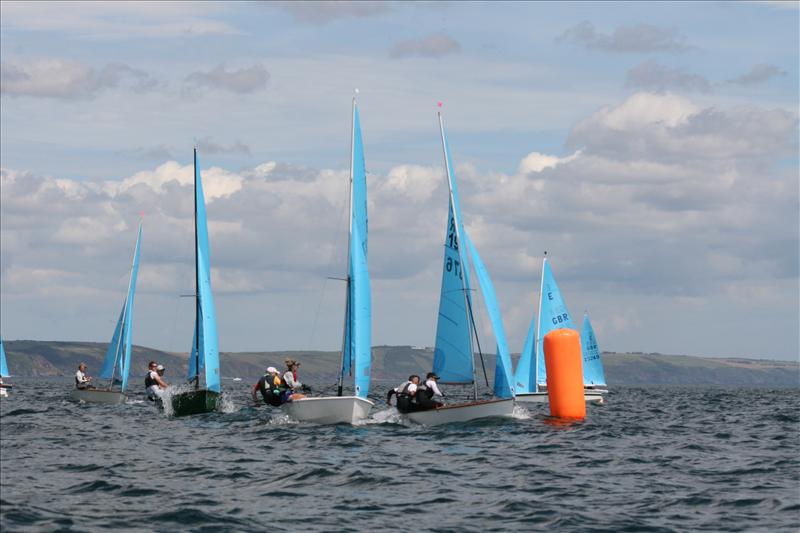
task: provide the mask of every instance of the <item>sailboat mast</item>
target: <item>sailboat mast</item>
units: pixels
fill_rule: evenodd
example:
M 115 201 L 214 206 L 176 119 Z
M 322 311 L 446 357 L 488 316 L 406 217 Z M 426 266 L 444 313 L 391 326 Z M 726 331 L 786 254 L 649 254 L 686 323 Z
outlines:
M 441 112 L 437 112 L 440 128 L 440 133 L 448 185 L 450 201 L 452 208 L 455 226 L 455 231 L 458 248 L 458 253 L 462 269 L 462 274 L 461 278 L 465 304 L 470 314 L 470 320 L 471 330 L 475 332 L 477 338 L 477 334 L 472 316 L 471 302 L 468 293 L 468 289 L 466 285 L 466 278 L 468 266 L 462 254 L 462 240 L 459 232 L 460 224 L 459 215 L 454 196 L 450 163 L 448 155 L 443 123 Z M 470 355 L 472 363 L 473 381 L 473 393 L 476 400 L 478 395 L 477 390 L 477 375 L 474 360 L 474 353 L 472 333 L 469 335 L 470 349 Z
M 195 389 L 199 389 L 200 373 L 199 375 L 200 361 L 199 353 L 200 351 L 199 320 L 200 319 L 199 312 L 200 305 L 199 298 L 199 263 L 198 244 L 197 211 L 197 149 L 195 146 L 193 151 L 194 173 L 194 222 L 195 244 L 195 279 L 196 283 L 195 292 L 195 309 L 196 313 L 195 326 L 195 353 L 193 354 L 195 358 Z
M 539 392 L 538 374 L 539 366 L 539 336 L 541 328 L 541 306 L 543 295 L 543 287 L 544 283 L 545 267 L 547 259 L 547 253 L 545 250 L 543 261 L 539 298 L 539 304 L 536 319 L 536 331 L 534 339 L 534 344 L 532 348 L 534 352 L 533 356 L 535 365 L 534 374 L 534 392 Z
M 345 264 L 346 298 L 342 339 L 342 354 L 340 363 L 340 367 L 337 396 L 343 396 L 344 360 L 346 352 L 346 343 L 348 339 L 352 339 L 352 331 L 350 331 L 351 320 L 348 319 L 351 312 L 350 291 L 351 284 L 350 269 L 352 238 L 353 210 L 354 153 L 355 145 L 355 123 L 356 99 L 354 96 L 352 100 L 351 123 L 351 152 L 349 185 L 348 234 L 347 259 Z
M 126 327 L 128 304 L 133 277 L 133 271 L 137 249 L 135 245 L 132 258 L 129 282 L 123 309 L 122 318 L 122 327 L 117 342 L 117 346 L 115 352 L 114 366 L 112 368 L 111 380 L 109 387 L 110 389 L 113 385 L 117 363 L 117 361 L 120 355 L 120 348 Z M 142 222 L 140 219 L 137 235 L 137 245 L 138 243 L 138 236 L 141 234 Z

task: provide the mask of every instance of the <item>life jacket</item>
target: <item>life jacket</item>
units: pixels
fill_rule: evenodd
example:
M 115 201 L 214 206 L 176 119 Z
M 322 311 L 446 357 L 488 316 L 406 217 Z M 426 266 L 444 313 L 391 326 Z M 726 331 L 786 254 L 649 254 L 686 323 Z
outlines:
M 258 385 L 264 401 L 267 405 L 277 406 L 281 405 L 282 401 L 281 397 L 282 389 L 282 380 L 277 380 L 270 374 L 265 374 L 259 381 Z
M 79 389 L 84 389 L 87 387 L 87 383 L 85 382 L 81 382 L 76 375 L 75 378 L 76 388 Z
M 400 392 L 396 392 L 397 402 L 396 406 L 399 412 L 406 413 L 416 410 L 416 403 L 414 397 L 407 392 L 412 383 L 408 381 L 402 385 Z
M 152 372 L 148 371 L 145 378 L 145 385 L 146 389 L 148 389 L 152 386 L 157 385 L 157 383 L 155 379 L 151 376 Z

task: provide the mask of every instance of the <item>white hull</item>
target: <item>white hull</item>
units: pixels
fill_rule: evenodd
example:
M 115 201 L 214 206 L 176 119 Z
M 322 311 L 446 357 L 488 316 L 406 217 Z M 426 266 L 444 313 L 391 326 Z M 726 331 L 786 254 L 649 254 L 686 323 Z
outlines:
M 125 394 L 117 391 L 94 389 L 85 389 L 81 390 L 77 389 L 73 389 L 70 395 L 72 400 L 94 403 L 115 404 L 120 404 L 125 402 L 126 398 Z
M 412 412 L 404 415 L 410 420 L 416 423 L 430 426 L 458 422 L 464 422 L 477 419 L 491 417 L 509 417 L 513 415 L 514 402 L 511 398 L 504 400 L 490 400 L 474 402 L 463 404 L 447 405 L 439 408 L 423 411 Z
M 521 403 L 549 403 L 548 392 L 535 392 L 533 393 L 517 393 L 515 400 Z M 604 389 L 585 389 L 583 394 L 586 402 L 604 403 L 604 395 L 608 393 L 608 391 Z
M 305 398 L 286 403 L 282 407 L 287 414 L 292 418 L 299 421 L 323 424 L 331 424 L 344 423 L 355 424 L 367 418 L 371 409 L 374 405 L 371 401 L 355 396 L 344 396 L 338 397 Z
M 4 388 L 0 388 L 0 397 L 8 397 L 8 392 L 7 388 L 3 387 Z

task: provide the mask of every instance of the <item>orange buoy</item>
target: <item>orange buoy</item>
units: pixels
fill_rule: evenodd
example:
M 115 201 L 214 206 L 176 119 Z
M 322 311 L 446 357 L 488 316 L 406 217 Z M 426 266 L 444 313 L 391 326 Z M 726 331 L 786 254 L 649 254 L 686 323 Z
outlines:
M 551 417 L 582 419 L 586 417 L 586 409 L 584 394 L 580 337 L 577 331 L 563 328 L 549 332 L 545 335 L 543 344 L 545 357 L 548 393 Z

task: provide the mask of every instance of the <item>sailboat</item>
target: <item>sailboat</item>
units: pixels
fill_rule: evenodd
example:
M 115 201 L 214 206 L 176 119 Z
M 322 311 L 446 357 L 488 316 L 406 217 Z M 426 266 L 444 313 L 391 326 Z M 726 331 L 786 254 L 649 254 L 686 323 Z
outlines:
M 543 262 L 538 315 L 539 319 L 537 331 L 536 315 L 533 317 L 514 376 L 514 380 L 517 388 L 517 401 L 530 403 L 547 402 L 548 398 L 546 387 L 546 370 L 544 358 L 543 340 L 546 334 L 554 330 L 563 328 L 576 329 L 552 272 L 546 253 Z M 599 390 L 585 389 L 584 395 L 587 401 L 595 401 L 601 398 Z
M 605 375 L 598 345 L 589 317 L 588 311 L 585 311 L 581 332 L 581 342 L 583 362 L 583 373 L 585 394 L 592 392 L 602 394 L 607 393 Z
M 8 369 L 6 357 L 2 339 L 0 336 L 0 397 L 7 397 L 12 386 L 11 384 L 3 383 L 3 378 L 11 377 L 10 376 Z
M 71 399 L 78 401 L 111 404 L 122 404 L 126 399 L 125 391 L 127 387 L 130 370 L 132 342 L 132 327 L 134 304 L 134 299 L 139 265 L 140 247 L 142 231 L 142 223 L 140 219 L 132 261 L 128 290 L 110 343 L 108 347 L 100 377 L 109 380 L 108 386 L 104 388 L 72 389 L 71 394 Z M 112 390 L 118 375 L 120 382 L 120 390 Z
M 411 412 L 406 415 L 413 422 L 429 425 L 467 421 L 481 418 L 513 415 L 514 390 L 511 374 L 511 361 L 492 283 L 477 251 L 463 228 L 458 192 L 441 112 L 438 116 L 449 194 L 449 212 L 444 247 L 444 256 L 433 370 L 439 377 L 442 383 L 473 384 L 473 402 L 447 405 L 435 409 Z M 473 335 L 480 351 L 480 347 L 474 320 L 470 273 L 470 256 L 474 265 L 485 304 L 490 317 L 497 346 L 495 381 L 495 399 L 478 401 L 477 380 L 474 358 Z
M 192 386 L 192 390 L 175 392 L 165 396 L 164 400 L 171 402 L 171 415 L 182 416 L 211 412 L 219 408 L 221 392 L 218 345 L 214 305 L 210 279 L 211 275 L 206 210 L 201 175 L 198 167 L 197 148 L 193 151 L 194 169 L 195 275 L 195 326 L 192 350 L 189 356 L 188 380 Z
M 366 418 L 374 404 L 367 397 L 370 383 L 371 365 L 371 299 L 367 255 L 368 231 L 366 175 L 358 107 L 354 97 L 352 107 L 350 186 L 350 209 L 346 287 L 346 298 L 341 362 L 339 375 L 337 396 L 323 397 L 309 397 L 285 403 L 283 407 L 290 417 L 297 420 L 324 424 L 345 423 L 354 424 Z M 354 374 L 354 396 L 343 396 L 344 377 L 350 373 Z

